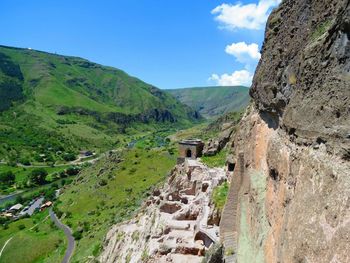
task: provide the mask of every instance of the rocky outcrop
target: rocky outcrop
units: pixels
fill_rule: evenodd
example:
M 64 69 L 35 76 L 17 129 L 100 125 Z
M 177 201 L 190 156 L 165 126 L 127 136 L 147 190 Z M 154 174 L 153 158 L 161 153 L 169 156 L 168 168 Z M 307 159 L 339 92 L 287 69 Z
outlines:
M 196 160 L 186 160 L 185 164 L 177 165 L 173 170 L 166 184 L 161 188 L 153 191 L 152 195 L 145 203 L 139 214 L 133 219 L 113 227 L 106 236 L 102 255 L 99 262 L 177 262 L 200 263 L 212 244 L 219 241 L 219 229 L 217 225 L 211 223 L 210 219 L 214 218 L 219 221 L 213 213 L 215 209 L 210 201 L 213 188 L 226 180 L 226 175 L 223 169 L 219 168 L 211 169 Z
M 255 104 L 261 115 L 270 126 L 282 128 L 300 145 L 310 145 L 321 141 L 325 143 L 328 152 L 340 153 L 344 159 L 349 159 L 349 147 L 350 107 L 350 90 L 349 86 L 350 78 L 350 12 L 348 0 L 295 1 L 285 0 L 271 15 L 268 21 L 262 53 L 262 57 L 256 72 L 250 93 L 254 100 Z
M 209 139 L 205 146 L 203 150 L 203 155 L 206 156 L 213 156 L 215 155 L 223 149 L 229 141 L 231 136 L 233 133 L 235 129 L 235 125 L 232 123 L 226 123 L 222 124 L 220 133 L 219 133 L 217 138 L 213 139 Z
M 328 1 L 324 0 L 296 1 L 284 0 L 278 9 L 274 10 L 268 21 L 263 49 L 262 58 L 257 69 L 250 94 L 254 99 L 254 104 L 249 107 L 242 119 L 234 141 L 234 149 L 236 165 L 231 181 L 229 196 L 221 220 L 220 231 L 226 250 L 225 255 L 229 255 L 227 262 L 307 262 L 311 263 L 334 262 L 350 262 L 350 179 L 349 175 L 350 167 L 349 157 L 350 147 L 350 59 L 350 10 L 349 1 L 341 0 Z

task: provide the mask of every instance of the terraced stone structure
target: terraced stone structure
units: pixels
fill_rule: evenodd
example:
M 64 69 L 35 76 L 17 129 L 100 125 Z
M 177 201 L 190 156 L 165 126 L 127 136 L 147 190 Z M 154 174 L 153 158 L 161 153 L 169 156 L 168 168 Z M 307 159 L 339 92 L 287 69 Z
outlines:
M 209 249 L 219 242 L 219 230 L 220 214 L 216 213 L 215 205 L 210 200 L 214 188 L 226 181 L 227 177 L 223 168 L 209 168 L 197 160 L 186 159 L 185 163 L 175 166 L 166 184 L 162 187 L 153 191 L 153 193 L 145 202 L 139 213 L 131 220 L 114 226 L 109 232 L 106 237 L 102 254 L 99 258 L 99 262 L 107 263 L 122 262 L 137 263 L 141 262 L 146 263 L 165 263 L 169 262 L 176 263 L 201 263 Z

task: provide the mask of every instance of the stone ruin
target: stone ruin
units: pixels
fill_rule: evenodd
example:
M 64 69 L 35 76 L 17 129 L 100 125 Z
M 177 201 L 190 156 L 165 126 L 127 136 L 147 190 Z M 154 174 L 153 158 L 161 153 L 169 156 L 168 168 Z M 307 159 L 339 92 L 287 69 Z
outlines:
M 130 263 L 146 262 L 201 263 L 208 249 L 215 243 L 219 242 L 219 225 L 221 214 L 216 211 L 211 199 L 213 189 L 227 179 L 224 168 L 209 168 L 197 160 L 186 159 L 185 163 L 176 166 L 164 187 L 153 191 L 153 193 L 145 203 L 143 210 L 135 219 L 114 227 L 108 234 L 105 243 L 104 251 L 100 258 L 101 262 L 111 263 L 116 262 L 125 262 L 126 258 L 130 258 Z

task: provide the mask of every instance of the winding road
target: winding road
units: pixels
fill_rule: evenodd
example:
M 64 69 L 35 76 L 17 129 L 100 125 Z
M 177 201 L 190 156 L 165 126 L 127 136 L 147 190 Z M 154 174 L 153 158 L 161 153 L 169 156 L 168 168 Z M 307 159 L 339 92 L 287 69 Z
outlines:
M 62 261 L 62 263 L 69 263 L 72 255 L 75 248 L 75 240 L 73 236 L 72 235 L 72 231 L 69 227 L 65 225 L 58 219 L 56 215 L 53 211 L 51 207 L 49 212 L 51 220 L 54 222 L 57 227 L 63 230 L 68 240 L 68 246 L 64 257 Z

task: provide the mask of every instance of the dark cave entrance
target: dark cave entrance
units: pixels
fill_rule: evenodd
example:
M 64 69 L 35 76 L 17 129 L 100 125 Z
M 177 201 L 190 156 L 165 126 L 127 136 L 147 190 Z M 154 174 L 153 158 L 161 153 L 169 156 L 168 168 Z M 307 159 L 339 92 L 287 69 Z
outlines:
M 187 158 L 191 158 L 192 156 L 192 152 L 189 148 L 186 152 L 186 156 Z
M 227 168 L 229 172 L 233 172 L 235 168 L 235 163 L 228 163 L 228 164 Z

